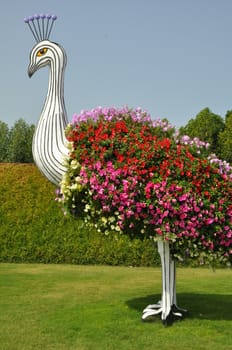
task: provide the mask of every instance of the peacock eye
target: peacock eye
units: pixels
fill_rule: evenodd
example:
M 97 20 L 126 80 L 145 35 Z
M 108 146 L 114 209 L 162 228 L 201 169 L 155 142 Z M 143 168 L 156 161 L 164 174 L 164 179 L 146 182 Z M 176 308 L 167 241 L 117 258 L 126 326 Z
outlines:
M 41 49 L 37 52 L 37 56 L 39 57 L 44 55 L 44 53 L 45 55 L 48 50 L 48 48 L 45 48 L 45 47 Z

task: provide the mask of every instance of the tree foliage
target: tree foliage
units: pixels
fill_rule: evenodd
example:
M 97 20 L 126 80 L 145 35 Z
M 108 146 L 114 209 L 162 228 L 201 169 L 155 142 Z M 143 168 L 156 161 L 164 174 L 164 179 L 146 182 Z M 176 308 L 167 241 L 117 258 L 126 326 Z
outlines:
M 33 124 L 29 125 L 22 118 L 15 122 L 15 123 L 10 130 L 5 122 L 0 122 L 0 162 L 9 162 L 24 163 L 28 163 L 33 162 L 32 149 L 32 141 L 34 130 L 35 128 Z
M 210 144 L 209 150 L 212 152 L 217 153 L 218 149 L 218 137 L 219 133 L 224 131 L 225 126 L 224 121 L 222 117 L 218 115 L 213 113 L 209 108 L 205 108 L 198 113 L 194 119 L 190 119 L 186 126 L 180 129 L 181 134 L 187 134 L 192 138 L 197 137 L 201 140 Z
M 8 153 L 9 137 L 9 129 L 7 124 L 1 121 L 0 122 L 0 162 L 2 162 L 6 161 L 8 157 Z
M 231 110 L 227 112 L 225 118 L 225 129 L 219 133 L 218 140 L 218 153 L 222 159 L 224 159 L 230 163 L 232 163 L 232 110 Z

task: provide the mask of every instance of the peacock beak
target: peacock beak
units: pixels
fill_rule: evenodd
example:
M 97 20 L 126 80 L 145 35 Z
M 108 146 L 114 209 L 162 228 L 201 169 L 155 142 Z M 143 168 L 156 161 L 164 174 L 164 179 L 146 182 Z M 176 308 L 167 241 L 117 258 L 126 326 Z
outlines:
M 29 78 L 31 78 L 33 74 L 34 74 L 37 69 L 36 65 L 29 65 L 28 70 L 28 74 Z

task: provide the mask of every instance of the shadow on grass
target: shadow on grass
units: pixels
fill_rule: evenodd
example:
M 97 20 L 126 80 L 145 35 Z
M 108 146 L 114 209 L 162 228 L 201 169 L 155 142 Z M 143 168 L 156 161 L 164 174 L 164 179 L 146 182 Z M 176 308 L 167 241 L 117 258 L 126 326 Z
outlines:
M 180 307 L 188 310 L 187 318 L 194 319 L 221 320 L 232 320 L 232 295 L 208 294 L 193 294 L 181 293 L 177 295 L 178 305 Z M 144 308 L 149 304 L 155 303 L 160 300 L 161 296 L 159 295 L 149 295 L 139 298 L 135 298 L 127 301 L 126 304 L 131 308 L 141 312 L 141 316 Z

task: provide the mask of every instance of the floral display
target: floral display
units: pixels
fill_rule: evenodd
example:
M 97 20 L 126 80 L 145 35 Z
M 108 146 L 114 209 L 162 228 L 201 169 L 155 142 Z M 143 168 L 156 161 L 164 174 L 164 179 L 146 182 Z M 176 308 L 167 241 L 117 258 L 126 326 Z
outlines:
M 114 231 L 116 235 L 127 234 L 133 237 L 148 237 L 156 241 L 160 239 L 170 241 L 172 255 L 181 262 L 187 258 L 197 259 L 201 263 L 212 263 L 218 261 L 229 265 L 232 261 L 232 169 L 229 164 L 220 160 L 214 155 L 209 155 L 207 149 L 209 145 L 196 138 L 191 139 L 187 136 L 182 136 L 165 120 L 152 120 L 149 114 L 139 108 L 135 109 L 124 108 L 120 109 L 99 107 L 90 111 L 83 111 L 78 115 L 74 115 L 73 119 L 66 129 L 69 151 L 69 156 L 66 162 L 67 172 L 64 174 L 58 199 L 64 207 L 65 212 L 84 219 L 86 224 L 94 226 L 106 234 Z

